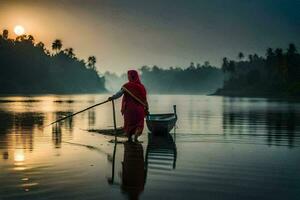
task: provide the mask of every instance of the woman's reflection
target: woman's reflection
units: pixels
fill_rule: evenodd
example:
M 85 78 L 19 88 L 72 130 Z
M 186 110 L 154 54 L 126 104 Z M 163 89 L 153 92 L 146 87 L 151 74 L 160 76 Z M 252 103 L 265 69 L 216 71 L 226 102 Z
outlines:
M 122 191 L 128 195 L 129 199 L 138 199 L 139 195 L 142 193 L 144 189 L 146 173 L 144 159 L 143 147 L 141 144 L 137 143 L 129 142 L 125 142 L 124 145 L 124 156 L 122 166 Z

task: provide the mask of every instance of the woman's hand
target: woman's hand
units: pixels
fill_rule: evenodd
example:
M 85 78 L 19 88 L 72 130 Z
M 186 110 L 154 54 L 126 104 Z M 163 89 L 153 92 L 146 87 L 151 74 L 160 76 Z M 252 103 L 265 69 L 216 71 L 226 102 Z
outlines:
M 112 95 L 111 97 L 108 97 L 108 101 L 112 101 L 113 99 Z

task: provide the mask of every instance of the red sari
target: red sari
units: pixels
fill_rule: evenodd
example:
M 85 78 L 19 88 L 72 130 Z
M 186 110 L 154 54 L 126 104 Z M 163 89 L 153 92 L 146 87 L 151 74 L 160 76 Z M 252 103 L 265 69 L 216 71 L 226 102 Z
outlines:
M 128 73 L 128 80 L 130 81 L 123 85 L 122 89 L 124 90 L 124 93 L 122 101 L 122 107 L 121 111 L 124 117 L 124 130 L 129 137 L 137 132 L 142 133 L 144 126 L 145 108 L 147 107 L 146 90 L 144 86 L 140 81 L 137 71 L 133 70 L 129 70 Z

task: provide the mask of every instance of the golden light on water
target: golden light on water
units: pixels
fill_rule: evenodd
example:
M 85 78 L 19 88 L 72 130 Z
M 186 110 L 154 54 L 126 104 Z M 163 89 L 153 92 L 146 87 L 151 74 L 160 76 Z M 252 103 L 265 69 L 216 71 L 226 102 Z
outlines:
M 16 25 L 14 28 L 14 30 L 15 34 L 19 36 L 24 34 L 25 32 L 25 31 L 24 27 L 20 25 Z
M 25 160 L 25 158 L 24 151 L 21 149 L 17 149 L 14 154 L 14 161 L 19 162 L 21 162 Z

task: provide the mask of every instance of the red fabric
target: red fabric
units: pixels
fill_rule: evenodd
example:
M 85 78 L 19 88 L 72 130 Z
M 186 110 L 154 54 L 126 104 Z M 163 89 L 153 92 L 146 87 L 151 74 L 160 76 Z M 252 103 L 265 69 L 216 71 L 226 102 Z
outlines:
M 122 103 L 122 109 L 121 111 L 124 116 L 124 128 L 125 132 L 129 135 L 131 135 L 135 133 L 137 129 L 143 130 L 144 126 L 145 109 L 143 105 L 135 99 L 129 94 L 125 91 L 123 96 Z M 122 87 L 129 91 L 147 105 L 146 92 L 146 90 L 139 78 L 138 72 L 134 70 L 129 70 L 128 73 L 128 79 L 129 81 L 125 84 Z

